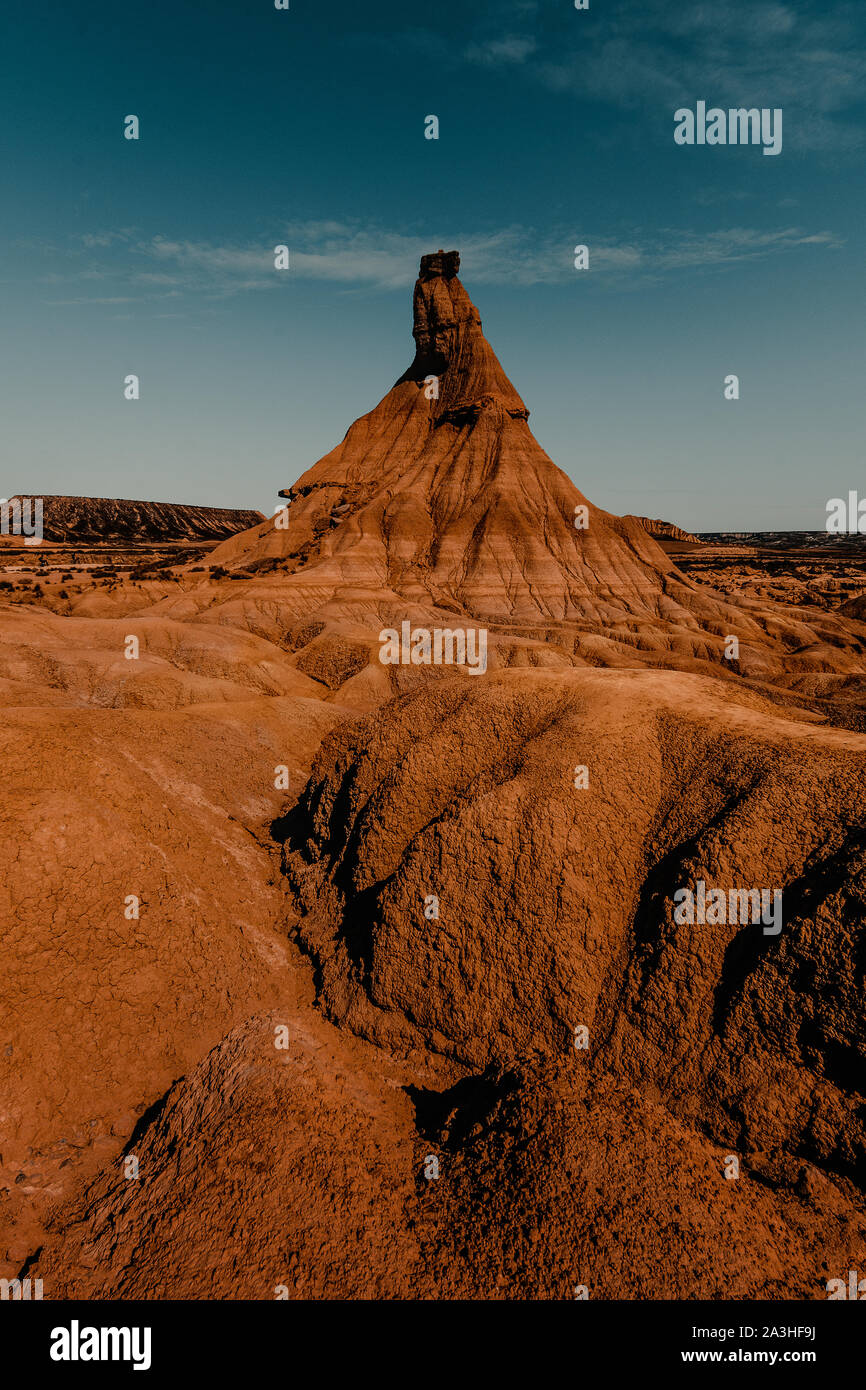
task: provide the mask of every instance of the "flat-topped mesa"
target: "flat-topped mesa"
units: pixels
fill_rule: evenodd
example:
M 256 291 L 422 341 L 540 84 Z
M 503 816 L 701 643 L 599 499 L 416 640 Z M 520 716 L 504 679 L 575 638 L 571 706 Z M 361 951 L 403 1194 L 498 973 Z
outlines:
M 401 380 L 425 381 L 432 376 L 439 381 L 439 395 L 432 412 L 435 424 L 475 416 L 484 408 L 499 408 L 514 418 L 528 419 L 529 411 L 509 380 L 483 333 L 479 313 L 458 277 L 460 258 L 458 251 L 440 251 L 422 256 L 413 299 L 413 335 L 416 346 L 416 355 L 412 365 Z

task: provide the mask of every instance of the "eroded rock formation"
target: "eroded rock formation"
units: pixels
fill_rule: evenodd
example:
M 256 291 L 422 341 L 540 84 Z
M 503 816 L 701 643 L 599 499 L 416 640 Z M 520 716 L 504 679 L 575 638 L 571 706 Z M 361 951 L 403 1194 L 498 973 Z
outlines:
M 189 566 L 170 583 L 76 592 L 66 611 L 18 602 L 0 609 L 6 637 L 0 687 L 7 710 L 6 1045 L 0 1261 L 10 1276 L 26 1263 L 49 1297 L 570 1297 L 581 1284 L 595 1297 L 825 1298 L 827 1277 L 865 1265 L 863 1010 L 864 735 L 857 732 L 866 667 L 862 604 L 832 612 L 721 593 L 686 577 L 638 520 L 595 508 L 534 441 L 525 406 L 486 340 L 453 251 L 424 256 L 414 298 L 415 360 L 380 403 L 285 493 L 288 511 L 218 545 L 205 572 Z M 380 662 L 380 630 L 484 626 L 491 660 L 482 676 L 454 666 Z M 781 892 L 779 932 L 747 920 L 689 920 L 676 912 L 679 890 Z M 139 665 L 123 655 L 128 633 L 140 637 Z

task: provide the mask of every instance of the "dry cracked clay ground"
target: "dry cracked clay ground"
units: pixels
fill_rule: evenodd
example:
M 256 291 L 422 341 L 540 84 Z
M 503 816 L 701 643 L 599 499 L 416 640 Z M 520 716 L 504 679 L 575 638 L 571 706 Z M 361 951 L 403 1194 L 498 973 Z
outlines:
M 52 587 L 2 601 L 3 797 L 0 1275 L 41 1277 L 46 1299 L 529 1298 L 826 1299 L 828 1280 L 864 1266 L 864 871 L 866 867 L 866 621 L 849 585 L 835 602 L 780 604 L 755 587 L 718 590 L 678 568 L 641 520 L 596 509 L 535 443 L 524 404 L 488 344 L 451 252 L 424 257 L 414 296 L 415 360 L 380 403 L 285 493 L 286 510 L 164 574 Z M 436 664 L 423 634 L 465 633 L 467 662 Z M 409 662 L 380 660 L 390 630 Z

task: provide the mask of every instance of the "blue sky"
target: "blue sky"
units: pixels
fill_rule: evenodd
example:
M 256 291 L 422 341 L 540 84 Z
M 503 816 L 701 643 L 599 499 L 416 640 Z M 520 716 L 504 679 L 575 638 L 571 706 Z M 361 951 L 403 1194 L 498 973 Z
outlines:
M 585 13 L 568 0 L 514 0 L 422 6 L 294 0 L 286 13 L 267 0 L 38 6 L 7 0 L 0 91 L 0 401 L 3 447 L 0 493 L 78 493 L 273 509 L 277 493 L 338 441 L 354 418 L 378 402 L 411 360 L 411 288 L 422 251 L 455 248 L 490 341 L 529 406 L 536 437 L 593 501 L 614 511 L 659 515 L 694 529 L 821 528 L 827 498 L 866 486 L 863 463 L 866 8 L 861 4 L 594 0 Z M 784 150 L 772 159 L 752 147 L 678 147 L 673 139 L 675 109 L 708 105 L 783 108 Z M 273 246 L 290 246 L 292 270 L 273 270 Z M 123 118 L 133 112 L 142 122 L 139 141 L 123 139 Z M 140 375 L 141 400 L 123 400 L 126 373 Z M 573 246 L 590 246 L 590 271 L 574 271 Z M 740 376 L 741 400 L 723 400 L 727 373 Z M 440 140 L 424 140 L 426 115 L 439 115 Z

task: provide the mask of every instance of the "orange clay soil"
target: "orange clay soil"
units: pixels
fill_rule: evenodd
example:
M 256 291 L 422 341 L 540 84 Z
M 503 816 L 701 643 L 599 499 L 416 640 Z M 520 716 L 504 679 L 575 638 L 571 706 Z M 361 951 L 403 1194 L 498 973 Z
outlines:
M 866 621 L 857 603 L 833 612 L 720 593 L 687 577 L 638 521 L 596 509 L 542 451 L 459 278 L 456 252 L 424 257 L 414 301 L 415 361 L 383 400 L 285 494 L 288 511 L 218 545 L 203 574 L 190 564 L 155 584 L 76 585 L 63 610 L 41 601 L 0 604 L 4 758 L 0 1079 L 0 1276 L 28 1271 L 52 1298 L 569 1298 L 583 1285 L 591 1297 L 826 1298 L 826 1280 L 866 1265 L 863 915 L 866 878 L 866 735 L 856 732 L 866 663 Z M 487 669 L 381 664 L 379 632 L 402 625 L 488 632 Z M 675 893 L 698 884 L 782 891 L 782 926 L 679 921 Z

